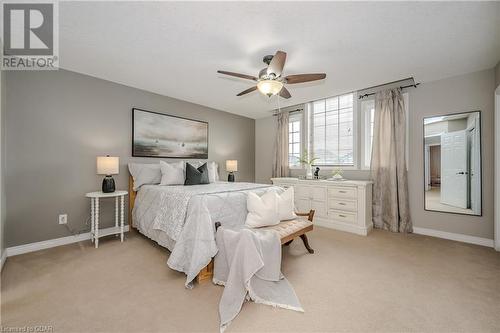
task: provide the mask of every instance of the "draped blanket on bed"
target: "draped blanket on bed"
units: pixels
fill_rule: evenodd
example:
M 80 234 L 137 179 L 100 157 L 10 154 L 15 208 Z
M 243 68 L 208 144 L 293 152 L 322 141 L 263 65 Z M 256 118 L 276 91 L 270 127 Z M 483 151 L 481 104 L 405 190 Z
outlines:
M 219 222 L 224 226 L 240 226 L 244 224 L 247 215 L 246 202 L 246 196 L 249 190 L 260 195 L 274 186 L 250 183 L 228 183 L 222 182 L 203 185 L 183 186 L 163 186 L 151 185 L 143 186 L 138 192 L 133 212 L 133 217 L 136 224 L 150 224 L 154 230 L 160 230 L 168 235 L 175 243 L 167 263 L 170 268 L 183 272 L 187 275 L 186 284 L 189 287 L 196 276 L 210 261 L 218 251 L 215 239 L 215 222 Z M 275 187 L 278 192 L 282 189 Z

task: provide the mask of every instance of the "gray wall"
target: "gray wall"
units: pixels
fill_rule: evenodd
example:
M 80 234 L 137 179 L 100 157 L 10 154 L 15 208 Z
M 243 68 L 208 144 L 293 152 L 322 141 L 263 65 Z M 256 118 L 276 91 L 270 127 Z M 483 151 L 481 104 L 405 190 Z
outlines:
M 496 87 L 500 86 L 500 62 L 496 65 L 495 70 L 495 85 Z
M 5 96 L 6 91 L 5 76 L 5 72 L 0 70 L 0 256 L 4 255 L 4 251 L 6 246 L 5 237 L 6 208 L 5 181 L 5 141 L 5 132 L 6 99 Z M 1 42 L 0 47 L 2 47 Z
M 418 88 L 409 90 L 409 133 L 410 146 L 409 159 L 409 185 L 411 213 L 415 227 L 420 227 L 493 239 L 493 172 L 493 135 L 495 75 L 495 70 L 489 70 L 448 78 L 443 80 L 421 84 Z M 482 145 L 483 167 L 483 217 L 478 217 L 432 212 L 428 212 L 423 209 L 423 144 L 422 127 L 424 117 L 481 109 L 482 113 Z M 273 146 L 267 143 L 273 143 L 275 133 L 273 116 L 256 120 L 256 181 L 266 182 L 271 177 Z M 369 171 L 345 171 L 344 177 L 354 179 L 369 179 Z M 292 170 L 291 175 L 296 176 L 300 174 L 304 174 L 304 170 Z
M 265 184 L 270 183 L 270 179 L 272 176 L 272 170 L 274 154 L 275 138 L 277 127 L 276 117 L 272 116 L 255 120 L 255 148 L 256 152 L 255 161 L 255 180 L 256 182 Z
M 68 71 L 59 71 L 8 72 L 6 79 L 7 124 L 6 135 L 7 162 L 6 167 L 7 220 L 6 230 L 8 246 L 12 246 L 67 236 L 71 233 L 64 227 L 58 224 L 58 213 L 68 213 L 68 226 L 74 231 L 88 231 L 89 201 L 83 196 L 86 192 L 99 190 L 102 178 L 96 174 L 96 156 L 107 154 L 120 157 L 120 174 L 115 177 L 118 189 L 127 189 L 128 176 L 127 163 L 132 160 L 158 163 L 158 159 L 145 159 L 131 158 L 131 111 L 132 107 L 209 121 L 209 159 L 219 162 L 221 178 L 226 178 L 225 159 L 237 159 L 239 168 L 237 180 L 253 181 L 255 173 L 255 132 L 254 120 L 179 100 L 151 93 Z M 111 225 L 113 205 L 109 202 L 104 204 L 101 210 L 110 221 L 102 227 Z

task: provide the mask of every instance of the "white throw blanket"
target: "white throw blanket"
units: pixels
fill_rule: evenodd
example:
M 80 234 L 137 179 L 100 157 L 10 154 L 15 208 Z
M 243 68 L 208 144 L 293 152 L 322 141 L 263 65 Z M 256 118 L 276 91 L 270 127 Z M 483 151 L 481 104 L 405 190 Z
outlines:
M 219 306 L 221 332 L 223 332 L 240 311 L 245 299 L 249 299 L 255 302 L 302 312 L 303 310 L 293 288 L 281 272 L 281 243 L 278 233 L 272 230 L 263 230 L 243 228 L 233 229 L 221 227 L 217 230 L 216 240 L 219 251 L 215 259 L 214 275 L 213 282 L 225 287 Z

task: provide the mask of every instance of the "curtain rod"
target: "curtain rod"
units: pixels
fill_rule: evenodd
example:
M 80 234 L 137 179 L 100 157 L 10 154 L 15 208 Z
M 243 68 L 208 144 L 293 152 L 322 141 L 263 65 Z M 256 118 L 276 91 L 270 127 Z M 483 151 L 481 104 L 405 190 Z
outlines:
M 303 109 L 302 108 L 298 108 L 290 111 L 288 111 L 289 115 L 290 113 L 294 113 L 303 111 Z M 280 112 L 275 112 L 274 111 L 273 116 L 277 116 L 279 113 Z
M 416 83 L 412 85 L 401 86 L 399 87 L 400 89 L 411 88 L 417 88 L 418 85 L 420 85 L 420 83 Z M 377 94 L 375 93 L 368 93 L 366 94 L 361 95 L 357 98 L 361 99 Z M 367 88 L 370 89 L 372 88 Z M 363 89 L 366 90 L 368 89 Z M 387 85 L 386 83 L 385 85 Z

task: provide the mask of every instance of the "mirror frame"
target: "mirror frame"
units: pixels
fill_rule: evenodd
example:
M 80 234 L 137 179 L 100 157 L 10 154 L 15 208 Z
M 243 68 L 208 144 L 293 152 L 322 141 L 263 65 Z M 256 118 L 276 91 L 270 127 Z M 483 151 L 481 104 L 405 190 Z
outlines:
M 423 153 L 422 157 L 423 173 L 423 201 L 424 211 L 431 212 L 440 213 L 451 214 L 474 217 L 482 217 L 484 205 L 483 204 L 483 174 L 484 170 L 483 165 L 483 138 L 482 140 L 483 133 L 483 124 L 482 126 L 483 119 L 481 110 L 474 110 L 470 111 L 467 111 L 435 115 L 431 116 L 424 116 L 422 119 L 422 147 L 421 152 Z M 480 166 L 480 183 L 481 187 L 480 192 L 480 214 L 470 214 L 455 212 L 451 212 L 438 210 L 426 209 L 426 194 L 425 187 L 426 185 L 425 170 L 425 119 L 426 119 L 444 116 L 450 116 L 464 114 L 473 113 L 478 111 L 479 115 L 479 127 L 480 133 L 479 138 L 480 152 L 479 150 Z

